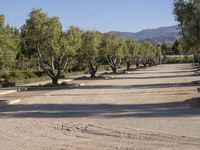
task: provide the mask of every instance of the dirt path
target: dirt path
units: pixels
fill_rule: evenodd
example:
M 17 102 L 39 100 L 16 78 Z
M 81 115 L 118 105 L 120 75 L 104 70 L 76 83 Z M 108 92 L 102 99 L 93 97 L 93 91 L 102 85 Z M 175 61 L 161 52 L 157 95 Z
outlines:
M 200 96 L 197 90 L 200 86 L 194 82 L 200 79 L 198 76 L 194 76 L 192 65 L 188 64 L 178 65 L 163 65 L 137 71 L 128 72 L 128 74 L 115 75 L 113 79 L 89 82 L 84 86 L 71 89 L 66 89 L 54 91 L 35 91 L 18 93 L 18 95 L 10 95 L 10 97 L 17 97 L 22 98 L 22 102 L 15 105 L 0 108 L 0 146 L 5 150 L 38 150 L 42 149 L 47 150 L 84 150 L 88 149 L 95 150 L 107 149 L 128 150 L 185 150 L 200 150 L 200 108 L 191 108 L 189 104 L 192 100 Z

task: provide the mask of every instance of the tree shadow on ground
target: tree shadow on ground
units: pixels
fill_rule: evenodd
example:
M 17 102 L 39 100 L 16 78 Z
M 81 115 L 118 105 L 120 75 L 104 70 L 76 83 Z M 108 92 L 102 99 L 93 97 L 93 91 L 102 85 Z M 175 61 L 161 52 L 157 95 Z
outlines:
M 169 88 L 178 87 L 176 88 L 183 87 L 192 87 L 192 86 L 196 87 L 200 86 L 200 85 L 194 82 L 189 83 L 187 82 L 185 83 L 168 83 L 152 84 L 146 84 L 130 85 L 88 85 L 77 87 L 77 89 L 155 89 L 160 88 L 158 89 L 163 88 Z
M 14 105 L 8 106 L 0 109 L 0 118 L 72 118 L 91 117 L 114 118 L 132 118 L 137 117 L 135 118 L 154 117 L 191 117 L 200 115 L 200 108 L 191 108 L 188 104 L 195 99 L 191 99 L 183 102 L 156 103 L 150 104 L 118 104 L 120 105 L 114 104 L 34 104 Z M 199 103 L 199 97 L 198 100 Z
M 53 94 L 47 95 L 52 97 L 65 96 L 74 97 L 91 96 L 115 96 L 120 95 L 118 96 L 126 95 L 130 95 L 128 96 L 135 95 L 141 95 L 141 93 L 144 94 L 157 94 L 157 96 L 160 92 L 161 95 L 169 95 L 170 92 L 170 95 L 177 95 L 184 94 L 184 95 L 191 94 L 190 92 L 192 92 L 195 90 L 178 90 L 174 91 L 174 94 L 171 92 L 173 91 L 165 90 L 161 90 L 157 91 L 141 91 L 125 92 L 111 92 L 107 91 L 109 92 L 99 93 L 92 93 L 94 92 L 82 94 L 83 93 L 74 93 L 58 94 Z
M 8 100 L 0 100 L 0 107 L 3 106 L 7 105 L 8 104 Z
M 166 76 L 154 76 L 140 77 L 134 77 L 126 76 L 128 77 L 124 76 L 123 77 L 117 76 L 116 76 L 111 80 L 121 79 L 119 80 L 133 79 L 142 79 L 140 80 L 147 79 L 163 79 L 174 78 L 189 77 L 194 77 L 194 75 L 173 75 L 169 76 L 170 75 Z
M 187 71 L 158 71 L 150 72 L 152 71 L 146 72 L 138 72 L 140 71 L 136 72 L 138 71 L 134 72 L 128 72 L 128 74 L 171 74 L 175 73 L 173 74 L 186 73 L 194 73 L 195 70 L 191 70 Z
M 68 90 L 81 89 L 85 90 L 90 89 L 123 89 L 152 89 L 165 88 L 169 88 L 178 87 L 176 88 L 183 87 L 199 87 L 200 85 L 197 80 L 192 82 L 178 83 L 168 83 L 150 84 L 134 84 L 133 82 L 133 85 L 114 85 L 110 84 L 106 85 L 91 85 L 73 86 L 69 86 L 51 87 L 41 87 L 37 86 L 33 87 L 24 87 L 22 86 L 19 88 L 24 89 L 22 88 L 27 88 L 27 90 L 23 90 L 20 92 L 33 92 L 42 91 L 61 90 L 65 90 L 70 89 Z

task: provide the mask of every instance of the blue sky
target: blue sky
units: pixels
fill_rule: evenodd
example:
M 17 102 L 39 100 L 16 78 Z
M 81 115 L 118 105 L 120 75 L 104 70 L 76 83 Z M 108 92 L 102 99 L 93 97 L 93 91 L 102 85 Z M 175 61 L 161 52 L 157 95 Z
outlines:
M 69 26 L 74 25 L 79 27 L 83 29 L 87 29 L 98 30 L 102 32 L 113 31 L 125 31 L 134 32 L 149 28 L 154 28 L 164 26 L 168 26 L 177 24 L 172 13 L 173 9 L 173 0 L 0 0 L 0 14 L 4 14 L 6 17 L 6 21 L 14 26 L 19 27 L 23 25 L 28 17 L 28 13 L 34 8 L 41 8 L 50 16 L 58 16 L 65 30 Z

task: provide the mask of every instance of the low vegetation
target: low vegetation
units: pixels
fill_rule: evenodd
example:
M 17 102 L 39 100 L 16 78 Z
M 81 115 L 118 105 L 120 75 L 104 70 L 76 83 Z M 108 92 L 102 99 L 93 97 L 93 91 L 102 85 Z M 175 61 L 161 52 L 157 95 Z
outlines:
M 164 57 L 163 58 L 162 62 L 165 64 L 170 64 L 185 63 L 194 63 L 194 56 L 192 55 L 176 55 L 170 56 L 172 55 L 168 55 Z

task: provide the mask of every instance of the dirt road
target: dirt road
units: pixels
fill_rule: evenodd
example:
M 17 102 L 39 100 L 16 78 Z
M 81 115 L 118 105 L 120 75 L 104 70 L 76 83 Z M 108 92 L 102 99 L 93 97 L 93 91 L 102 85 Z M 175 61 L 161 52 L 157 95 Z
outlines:
M 124 150 L 200 150 L 200 108 L 190 107 L 190 102 L 194 100 L 200 96 L 196 89 L 200 87 L 195 81 L 200 80 L 200 77 L 194 76 L 193 67 L 189 64 L 180 64 L 178 65 L 163 65 L 137 71 L 131 71 L 125 74 L 114 75 L 113 79 L 88 82 L 83 86 L 72 89 L 66 89 L 54 91 L 40 91 L 24 92 L 2 98 L 19 97 L 23 98 L 20 104 L 13 105 L 0 108 L 0 147 L 5 150 L 94 150 L 111 149 Z

